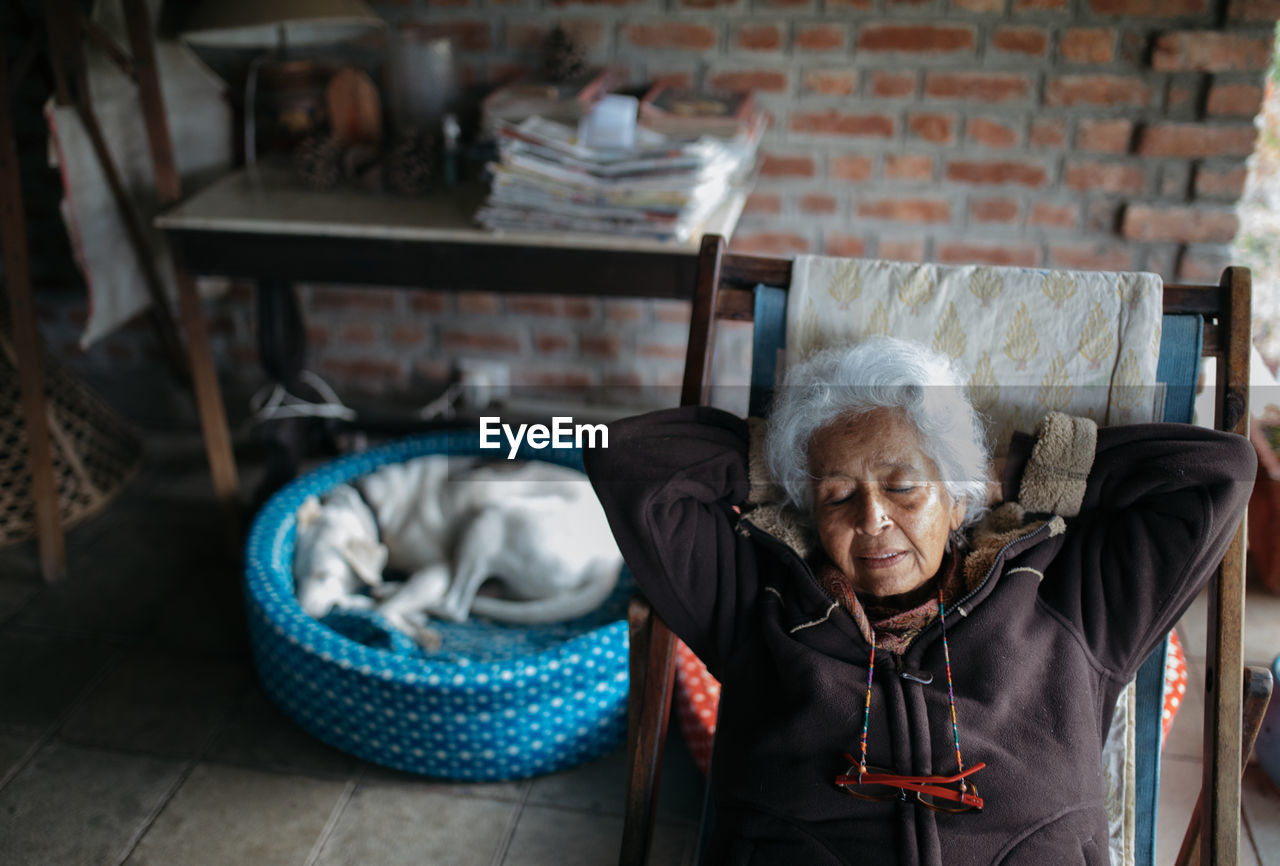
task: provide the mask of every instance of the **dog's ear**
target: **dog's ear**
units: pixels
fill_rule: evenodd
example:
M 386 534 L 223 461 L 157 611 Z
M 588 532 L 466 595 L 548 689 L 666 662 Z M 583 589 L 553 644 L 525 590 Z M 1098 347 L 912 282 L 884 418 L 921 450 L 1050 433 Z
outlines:
M 307 529 L 314 524 L 316 520 L 320 517 L 322 510 L 318 497 L 314 495 L 310 495 L 306 497 L 296 513 L 297 519 L 297 528 L 299 531 Z

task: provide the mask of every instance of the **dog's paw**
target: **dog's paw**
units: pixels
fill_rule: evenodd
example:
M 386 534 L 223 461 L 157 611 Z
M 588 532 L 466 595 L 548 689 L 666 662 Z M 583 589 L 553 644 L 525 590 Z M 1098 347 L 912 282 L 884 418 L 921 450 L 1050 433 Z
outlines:
M 411 636 L 416 643 L 427 651 L 433 652 L 439 650 L 443 643 L 441 634 L 437 631 L 426 625 L 413 625 L 410 631 Z

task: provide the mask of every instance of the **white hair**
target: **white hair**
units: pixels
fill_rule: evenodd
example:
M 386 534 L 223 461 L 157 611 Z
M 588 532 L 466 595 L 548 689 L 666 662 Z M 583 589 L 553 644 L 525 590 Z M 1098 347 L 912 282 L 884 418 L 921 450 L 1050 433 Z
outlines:
M 808 463 L 809 444 L 816 432 L 837 420 L 883 408 L 901 409 L 918 432 L 924 453 L 932 460 L 952 501 L 965 503 L 964 527 L 974 524 L 986 511 L 989 454 L 979 416 L 964 394 L 964 376 L 949 359 L 917 343 L 890 337 L 874 337 L 853 346 L 823 349 L 789 370 L 773 401 L 766 435 L 766 460 L 774 480 L 783 488 L 788 500 L 807 518 L 812 518 L 813 498 Z

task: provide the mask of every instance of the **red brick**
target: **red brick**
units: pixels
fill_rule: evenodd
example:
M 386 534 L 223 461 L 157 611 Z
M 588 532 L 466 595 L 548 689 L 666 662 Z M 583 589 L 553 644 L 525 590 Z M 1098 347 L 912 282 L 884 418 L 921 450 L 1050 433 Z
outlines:
M 459 313 L 466 314 L 473 314 L 494 315 L 500 312 L 500 300 L 498 295 L 488 292 L 467 291 L 458 293 L 456 300 L 456 308 Z
M 1069 107 L 1083 105 L 1107 107 L 1145 107 L 1151 103 L 1151 87 L 1141 79 L 1133 76 L 1109 75 L 1062 75 L 1050 78 L 1046 87 L 1045 104 L 1051 107 Z
M 1247 177 L 1247 169 L 1243 166 L 1226 169 L 1212 169 L 1201 166 L 1196 169 L 1194 185 L 1195 196 L 1201 198 L 1216 198 L 1236 201 L 1243 195 Z
M 1047 172 L 1043 166 L 1033 163 L 1010 161 L 953 160 L 946 166 L 946 179 L 957 182 L 979 184 L 1013 184 L 1030 187 L 1044 186 L 1047 181 Z
M 991 42 L 992 48 L 1000 52 L 1035 57 L 1042 57 L 1047 53 L 1048 37 L 1045 29 L 1037 27 L 1003 26 L 995 29 Z
M 395 291 L 380 289 L 354 289 L 322 287 L 312 287 L 311 293 L 310 308 L 317 311 L 328 310 L 350 310 L 393 311 L 395 307 Z
M 339 331 L 339 339 L 345 342 L 355 344 L 370 344 L 376 340 L 376 332 L 372 325 L 365 323 L 358 322 L 344 324 Z
M 520 341 L 513 333 L 498 331 L 446 329 L 441 335 L 441 345 L 447 350 L 503 352 L 516 353 L 520 352 Z
M 321 324 L 307 324 L 306 328 L 306 332 L 308 343 L 314 348 L 323 348 L 331 344 L 331 336 L 329 328 Z
M 649 73 L 649 79 L 653 85 L 662 84 L 675 88 L 694 88 L 694 76 L 691 71 L 683 70 L 656 70 Z
M 761 177 L 778 178 L 813 178 L 816 174 L 816 164 L 813 156 L 807 156 L 764 153 L 761 162 L 760 173 Z
M 801 196 L 798 200 L 798 208 L 801 213 L 809 215 L 830 215 L 838 212 L 838 202 L 834 196 L 822 193 L 809 193 Z
M 1194 110 L 1194 101 L 1198 98 L 1199 89 L 1196 84 L 1184 81 L 1170 80 L 1167 86 L 1166 111 L 1169 116 L 1185 116 Z
M 1061 148 L 1065 146 L 1066 140 L 1066 122 L 1061 118 L 1038 118 L 1032 120 L 1029 137 L 1030 145 L 1037 148 Z
M 636 350 L 639 356 L 649 358 L 661 358 L 673 360 L 684 360 L 687 348 L 684 343 L 667 343 L 647 342 L 638 344 Z
M 783 46 L 783 32 L 780 25 L 772 24 L 749 24 L 740 26 L 735 30 L 733 39 L 734 45 L 737 49 L 748 51 L 780 51 Z
M 853 94 L 857 86 L 858 74 L 855 70 L 818 69 L 805 71 L 802 80 L 802 91 L 806 93 L 845 96 Z
M 740 0 L 678 0 L 678 4 L 681 8 L 705 10 L 706 9 L 729 8 L 737 6 Z
M 1009 223 L 1016 222 L 1020 212 L 1020 206 L 1017 200 L 1008 198 L 982 198 L 971 201 L 969 210 L 970 216 L 974 221 L 984 223 Z
M 895 261 L 907 261 L 922 262 L 925 258 L 925 241 L 919 238 L 905 239 L 892 239 L 881 237 L 878 244 L 878 257 Z
M 1164 33 L 1156 38 L 1151 60 L 1152 68 L 1157 71 L 1191 71 L 1214 72 L 1239 71 L 1262 71 L 1269 67 L 1273 37 L 1201 30 Z
M 1024 75 L 997 73 L 970 73 L 932 72 L 925 77 L 925 96 L 939 99 L 956 99 L 987 103 L 1014 101 L 1026 98 L 1031 94 L 1030 78 Z
M 743 214 L 772 215 L 779 215 L 782 209 L 781 196 L 775 193 L 769 193 L 757 191 L 753 191 L 746 200 L 743 210 Z
M 870 89 L 870 95 L 880 98 L 905 98 L 914 96 L 916 88 L 916 75 L 912 73 L 899 73 L 877 72 L 873 74 Z
M 1128 248 L 1097 244 L 1054 244 L 1049 247 L 1049 262 L 1051 267 L 1088 270 L 1133 270 L 1135 263 L 1133 251 Z
M 595 299 L 579 297 L 564 297 L 563 302 L 563 318 L 577 320 L 584 320 L 592 318 L 595 312 L 597 303 Z
M 688 324 L 691 317 L 691 304 L 686 301 L 652 301 L 652 307 L 655 320 L 660 323 L 681 324 Z
M 1239 221 L 1233 212 L 1221 210 L 1204 210 L 1186 207 L 1159 207 L 1143 205 L 1130 205 L 1125 210 L 1121 227 L 1121 235 L 1131 240 L 1146 241 L 1164 241 L 1190 243 L 1227 243 L 1233 240 L 1238 229 Z
M 608 387 L 612 387 L 635 388 L 642 387 L 645 383 L 643 374 L 637 371 L 623 371 L 619 372 L 606 373 L 602 376 L 601 384 Z
M 872 9 L 874 0 L 827 0 L 826 7 L 829 10 L 844 9 L 853 10 L 868 11 Z
M 519 387 L 533 387 L 567 389 L 590 387 L 596 383 L 596 377 L 589 371 L 576 367 L 557 370 L 535 370 L 519 367 L 512 371 L 512 383 Z
M 1015 13 L 1054 12 L 1067 10 L 1068 0 L 1014 0 L 1012 10 Z
M 895 134 L 896 124 L 893 116 L 882 114 L 855 114 L 839 112 L 833 109 L 819 112 L 801 112 L 793 113 L 790 118 L 789 128 L 792 133 L 805 134 L 851 136 L 890 138 Z
M 1089 9 L 1095 14 L 1106 15 L 1161 17 L 1177 17 L 1205 12 L 1209 0 L 1088 0 Z
M 774 69 L 724 71 L 713 75 L 709 79 L 713 89 L 728 91 L 744 91 L 785 92 L 788 88 L 788 77 L 785 71 Z
M 860 29 L 856 47 L 861 51 L 909 53 L 934 55 L 952 53 L 973 53 L 977 44 L 973 28 L 960 25 L 895 24 L 866 25 Z
M 513 295 L 506 298 L 506 308 L 508 313 L 521 315 L 544 316 L 561 316 L 563 309 L 562 299 L 558 297 L 541 295 Z
M 1069 28 L 1062 33 L 1059 42 L 1059 54 L 1062 60 L 1069 63 L 1084 64 L 1099 64 L 1112 62 L 1115 58 L 1115 30 L 1111 28 Z
M 509 49 L 540 49 L 547 35 L 553 27 L 552 23 L 536 22 L 509 21 L 506 26 L 506 43 Z M 587 50 L 601 46 L 604 42 L 605 31 L 603 22 L 596 19 L 559 19 L 557 23 L 573 40 L 580 47 Z
M 873 168 L 873 161 L 871 157 L 860 155 L 834 155 L 829 158 L 828 174 L 831 179 L 836 180 L 859 182 L 868 180 L 871 176 Z
M 606 299 L 604 303 L 605 317 L 608 321 L 617 322 L 635 322 L 643 320 L 647 311 L 646 303 L 638 300 L 620 299 Z
M 836 51 L 844 48 L 847 38 L 847 28 L 843 25 L 822 24 L 810 26 L 796 26 L 794 40 L 794 49 L 815 52 Z
M 1180 282 L 1195 284 L 1217 284 L 1225 267 L 1233 264 L 1229 255 L 1207 251 L 1199 251 L 1184 247 L 1178 261 L 1176 279 Z
M 1271 22 L 1280 20 L 1280 0 L 1231 0 L 1228 12 L 1229 18 L 1236 21 L 1256 21 Z
M 1080 223 L 1079 206 L 1074 204 L 1056 204 L 1045 202 L 1036 202 L 1033 206 L 1028 219 L 1028 224 L 1035 227 L 1069 229 L 1076 229 Z
M 860 218 L 902 221 L 917 223 L 940 223 L 949 222 L 951 218 L 951 204 L 945 200 L 935 199 L 884 198 L 863 200 L 857 204 L 857 214 Z
M 1018 142 L 1019 132 L 1011 125 L 988 118 L 970 118 L 966 124 L 966 137 L 970 142 L 992 148 L 1007 148 L 1015 146 Z
M 1247 156 L 1252 153 L 1257 130 L 1251 125 L 1208 125 L 1192 123 L 1159 123 L 1145 128 L 1140 135 L 1137 147 L 1138 153 L 1149 156 L 1188 157 Z
M 1117 194 L 1133 194 L 1143 192 L 1147 184 L 1146 173 L 1140 165 L 1125 163 L 1068 161 L 1064 174 L 1064 185 L 1071 189 L 1081 191 L 1096 191 Z
M 771 255 L 781 255 L 810 252 L 810 243 L 804 236 L 785 232 L 770 232 L 766 231 L 750 233 L 740 231 L 735 233 L 730 245 L 731 250 L 738 252 Z M 683 350 L 679 356 L 683 358 Z
M 976 13 L 999 13 L 1004 11 L 1004 0 L 952 0 L 951 6 L 958 10 Z
M 621 338 L 615 335 L 595 335 L 580 337 L 580 347 L 583 355 L 592 358 L 615 359 L 620 358 L 622 351 L 622 345 Z
M 634 47 L 661 50 L 679 50 L 702 51 L 714 49 L 718 41 L 714 27 L 684 22 L 667 21 L 659 24 L 626 24 L 622 26 L 622 38 L 626 44 Z
M 829 256 L 854 257 L 861 257 L 865 255 L 866 249 L 866 243 L 863 238 L 842 233 L 833 233 L 824 238 L 823 253 Z
M 1035 267 L 1040 263 L 1040 251 L 1038 247 L 1029 245 L 1005 244 L 992 246 L 959 242 L 951 242 L 938 244 L 936 258 L 938 262 L 949 264 L 983 264 L 1006 266 Z
M 1208 116 L 1254 116 L 1262 109 L 1263 89 L 1257 85 L 1238 83 L 1215 83 L 1209 89 L 1206 108 Z
M 410 309 L 415 313 L 436 314 L 443 314 L 448 308 L 448 298 L 445 293 L 433 291 L 414 291 L 407 294 Z
M 534 334 L 534 352 L 541 354 L 564 354 L 573 348 L 573 340 L 566 334 Z
M 388 327 L 388 335 L 391 342 L 397 345 L 406 346 L 412 346 L 421 344 L 427 341 L 429 333 L 425 328 L 410 324 L 393 324 Z
M 1133 122 L 1128 120 L 1106 120 L 1082 119 L 1077 128 L 1075 146 L 1077 150 L 1105 153 L 1124 153 L 1128 152 L 1134 126 Z
M 419 21 L 407 20 L 400 23 L 400 27 L 407 31 L 411 31 L 425 40 L 447 38 L 457 50 L 468 52 L 486 52 L 492 49 L 491 26 L 488 21 L 451 20 L 447 21 Z
M 321 371 L 334 379 L 347 381 L 364 380 L 371 386 L 384 388 L 400 379 L 404 375 L 400 361 L 372 359 L 343 359 L 327 357 L 320 360 Z
M 934 170 L 934 158 L 930 156 L 902 154 L 886 154 L 884 158 L 884 178 L 895 180 L 917 180 L 926 181 L 932 179 Z
M 912 136 L 937 144 L 952 144 L 955 140 L 955 129 L 956 123 L 954 115 L 942 114 L 912 114 L 907 117 L 908 130 Z

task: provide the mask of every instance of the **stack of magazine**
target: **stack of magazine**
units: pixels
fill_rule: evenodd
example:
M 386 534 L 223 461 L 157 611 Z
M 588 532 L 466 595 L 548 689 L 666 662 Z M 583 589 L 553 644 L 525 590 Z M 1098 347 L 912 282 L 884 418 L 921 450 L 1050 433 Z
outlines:
M 706 137 L 693 141 L 675 140 L 650 130 L 638 129 L 635 146 L 624 150 L 588 147 L 578 142 L 576 128 L 539 117 L 531 117 L 517 124 L 498 122 L 499 161 L 490 164 L 492 186 L 486 202 L 475 218 L 490 230 L 568 231 L 682 242 L 696 236 L 708 217 L 737 189 L 748 183 L 764 124 L 763 119 L 745 134 L 731 139 Z

